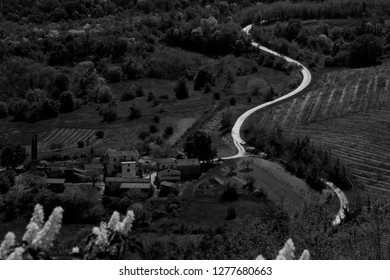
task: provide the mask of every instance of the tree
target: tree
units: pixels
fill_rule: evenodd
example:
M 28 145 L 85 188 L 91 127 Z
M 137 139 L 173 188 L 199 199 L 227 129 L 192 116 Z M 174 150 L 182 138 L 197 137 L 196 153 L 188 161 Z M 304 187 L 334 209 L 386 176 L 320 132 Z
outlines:
M 198 131 L 188 137 L 184 145 L 184 151 L 189 158 L 197 158 L 202 161 L 209 161 L 215 158 L 217 154 L 216 148 L 212 145 L 212 140 L 210 136 L 204 132 Z
M 98 87 L 97 92 L 97 102 L 100 103 L 107 103 L 111 101 L 113 97 L 112 98 L 111 89 L 109 87 L 104 85 L 105 86 L 102 86 Z
M 75 106 L 74 101 L 73 93 L 69 91 L 65 91 L 61 93 L 59 97 L 60 107 L 60 111 L 64 113 L 71 112 L 73 111 Z
M 176 86 L 174 90 L 175 91 L 175 95 L 178 100 L 182 100 L 188 98 L 189 96 L 188 92 L 188 88 L 186 79 L 182 78 L 178 80 Z
M 130 108 L 130 113 L 128 117 L 129 121 L 130 120 L 138 119 L 142 117 L 142 113 L 140 109 L 134 105 L 131 107 Z
M 206 85 L 213 86 L 215 85 L 215 77 L 211 70 L 212 69 L 206 68 L 201 69 L 197 74 L 195 78 L 194 85 L 194 89 L 196 90 L 200 90 L 206 87 Z
M 0 173 L 0 194 L 4 194 L 8 192 L 11 189 L 15 182 L 15 173 L 12 171 L 8 171 L 10 170 L 3 172 Z
M 112 122 L 118 119 L 118 116 L 117 107 L 113 105 L 109 104 L 106 104 L 101 112 L 101 116 L 102 115 L 104 121 L 108 122 Z
M 4 102 L 0 102 L 0 119 L 8 117 L 8 108 L 6 103 Z
M 379 38 L 371 34 L 366 34 L 356 38 L 350 45 L 349 49 L 348 62 L 349 66 L 354 67 L 361 67 L 373 65 L 377 63 L 379 57 L 382 53 L 382 43 Z
M 32 136 L 31 154 L 31 159 L 33 162 L 37 160 L 38 156 L 38 141 L 37 134 L 34 134 L 33 138 Z
M 20 165 L 26 160 L 27 156 L 25 148 L 21 145 L 19 144 L 15 145 L 11 144 L 6 146 L 2 149 L 0 157 L 1 161 L 1 165 L 8 168 L 12 168 L 14 169 L 18 166 Z

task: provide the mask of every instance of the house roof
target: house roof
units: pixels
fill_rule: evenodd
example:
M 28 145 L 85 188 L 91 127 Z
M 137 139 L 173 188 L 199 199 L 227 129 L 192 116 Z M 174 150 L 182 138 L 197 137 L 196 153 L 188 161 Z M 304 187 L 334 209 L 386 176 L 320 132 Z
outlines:
M 150 184 L 149 182 L 145 183 L 147 182 L 141 183 L 143 182 L 140 182 L 136 183 L 123 183 L 120 185 L 120 189 L 148 189 L 150 188 Z
M 129 151 L 117 151 L 113 149 L 108 149 L 107 153 L 109 157 L 139 157 L 139 154 L 137 150 Z
M 59 178 L 44 178 L 43 181 L 43 183 L 50 184 L 63 184 L 65 183 L 65 179 Z
M 177 162 L 177 166 L 189 166 L 200 165 L 200 163 L 198 159 L 196 158 L 192 158 L 194 159 L 178 159 Z
M 157 159 L 156 162 L 159 164 L 176 164 L 176 163 L 175 159 L 169 158 L 159 158 L 161 159 Z
M 104 169 L 104 166 L 100 163 L 90 163 L 88 164 L 84 164 L 84 168 L 87 169 Z
M 164 181 L 160 183 L 160 186 L 170 187 L 174 187 L 175 185 L 175 183 L 167 182 L 168 181 Z
M 134 164 L 137 162 L 133 161 L 124 161 L 126 162 L 121 162 L 122 166 L 124 164 Z
M 150 183 L 150 179 L 139 178 L 121 177 L 106 177 L 105 183 L 111 182 L 126 183 Z
M 172 174 L 176 174 L 180 175 L 181 173 L 180 171 L 175 169 L 167 168 L 168 169 L 161 170 L 157 172 L 159 173 L 168 174 L 166 173 Z

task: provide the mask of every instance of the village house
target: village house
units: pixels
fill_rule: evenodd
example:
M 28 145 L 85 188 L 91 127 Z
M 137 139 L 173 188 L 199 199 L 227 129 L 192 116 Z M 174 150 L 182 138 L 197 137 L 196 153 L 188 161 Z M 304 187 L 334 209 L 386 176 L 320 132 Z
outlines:
M 181 172 L 178 170 L 169 168 L 157 172 L 157 178 L 159 182 L 165 181 L 170 182 L 179 182 L 181 177 Z
M 109 194 L 116 195 L 120 193 L 121 189 L 123 190 L 134 189 L 146 190 L 150 190 L 151 186 L 150 179 L 139 178 L 119 177 L 106 177 L 105 182 L 105 191 Z
M 181 174 L 181 179 L 182 181 L 192 179 L 198 179 L 201 173 L 200 168 L 200 163 L 198 159 L 178 159 L 177 161 L 176 159 L 177 165 L 177 170 L 179 170 Z
M 55 192 L 62 192 L 64 189 L 65 179 L 61 178 L 43 178 L 42 180 L 42 184 L 46 187 L 54 191 Z
M 106 156 L 106 162 L 107 174 L 111 175 L 115 172 L 120 172 L 122 167 L 122 162 L 137 162 L 139 158 L 139 154 L 137 150 L 129 151 L 117 151 L 112 149 L 108 149 Z
M 158 171 L 168 169 L 177 169 L 177 164 L 175 159 L 165 158 L 161 158 L 163 159 L 157 159 L 156 161 L 157 165 L 157 169 Z
M 134 161 L 131 161 L 127 162 L 123 162 L 121 163 L 122 169 L 121 176 L 124 177 L 136 177 L 137 165 L 138 164 Z

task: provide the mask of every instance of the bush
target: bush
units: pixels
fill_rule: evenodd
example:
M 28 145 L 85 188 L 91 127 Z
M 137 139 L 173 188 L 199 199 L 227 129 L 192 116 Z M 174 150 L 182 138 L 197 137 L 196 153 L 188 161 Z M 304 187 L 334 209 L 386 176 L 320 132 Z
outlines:
M 148 137 L 150 136 L 150 132 L 149 131 L 141 130 L 138 136 L 138 137 L 140 140 L 144 140 Z
M 100 130 L 95 133 L 97 134 L 95 134 L 97 139 L 101 139 L 104 138 L 104 131 Z
M 176 86 L 174 90 L 176 98 L 179 100 L 187 99 L 189 96 L 187 82 L 187 80 L 183 78 L 182 78 L 178 80 Z
M 8 117 L 8 108 L 6 103 L 2 102 L 0 102 L 0 119 Z
M 222 202 L 229 202 L 234 201 L 238 199 L 238 194 L 236 189 L 235 186 L 234 186 L 229 183 L 225 188 L 225 189 L 222 194 L 220 200 Z
M 84 148 L 84 142 L 81 140 L 77 142 L 77 147 L 80 148 Z
M 169 95 L 167 94 L 161 94 L 157 97 L 160 99 L 167 100 L 169 100 Z
M 74 97 L 72 92 L 68 91 L 65 91 L 61 93 L 59 97 L 60 107 L 60 111 L 64 113 L 71 112 L 74 110 L 75 106 L 74 101 Z
M 117 66 L 111 66 L 107 68 L 106 74 L 106 78 L 110 84 L 111 83 L 120 82 L 121 78 L 121 76 L 122 72 L 121 67 Z
M 138 119 L 142 117 L 142 113 L 140 109 L 134 105 L 131 107 L 130 108 L 130 113 L 128 117 L 129 120 L 133 120 Z
M 137 88 L 135 92 L 136 93 L 136 97 L 141 97 L 145 96 L 145 91 L 143 87 L 141 86 L 137 87 Z
M 148 91 L 150 92 L 148 93 L 146 101 L 149 102 L 153 101 L 155 98 L 155 96 L 153 92 L 152 91 Z
M 136 97 L 132 91 L 130 90 L 126 90 L 128 91 L 123 92 L 121 96 L 121 101 L 130 101 L 136 98 Z
M 158 127 L 154 124 L 152 124 L 149 126 L 149 130 L 151 134 L 157 133 L 159 131 Z
M 229 208 L 228 206 L 227 212 L 227 216 L 226 214 L 225 220 L 232 220 L 236 218 L 237 216 L 235 207 L 231 206 Z
M 157 115 L 156 114 L 153 118 L 153 122 L 155 123 L 159 123 L 160 121 L 160 117 Z
M 213 95 L 213 98 L 216 100 L 220 100 L 220 96 L 219 92 L 215 92 Z
M 173 134 L 173 127 L 171 126 L 167 126 L 164 130 L 164 137 L 167 138 Z
M 116 106 L 111 105 L 107 105 L 102 109 L 101 114 L 103 118 L 103 121 L 110 122 L 116 121 L 118 118 L 118 114 Z
M 107 86 L 102 86 L 98 88 L 97 93 L 97 102 L 100 103 L 107 103 L 111 101 L 113 99 L 110 88 Z
M 229 101 L 229 102 L 231 106 L 235 106 L 236 104 L 236 99 L 233 97 L 231 97 Z
M 195 78 L 194 85 L 194 89 L 196 90 L 200 90 L 206 87 L 206 85 L 215 86 L 215 77 L 213 73 L 210 68 L 202 68 L 197 74 Z

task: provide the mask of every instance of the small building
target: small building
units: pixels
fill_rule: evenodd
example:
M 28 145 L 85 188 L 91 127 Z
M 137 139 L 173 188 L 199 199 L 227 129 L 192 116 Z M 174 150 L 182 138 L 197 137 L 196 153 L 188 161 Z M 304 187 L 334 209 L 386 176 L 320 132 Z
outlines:
M 112 149 L 108 149 L 106 157 L 106 162 L 107 172 L 109 175 L 114 174 L 112 173 L 121 171 L 121 163 L 124 162 L 129 162 L 129 161 L 133 162 L 133 161 L 137 162 L 139 158 L 139 154 L 137 150 L 129 151 L 117 151 Z
M 87 163 L 89 164 L 84 164 L 84 169 L 85 171 L 86 169 L 87 173 L 94 173 L 99 175 L 103 175 L 104 173 L 104 168 L 103 164 L 99 163 Z
M 142 182 L 136 182 L 122 183 L 120 186 L 120 190 L 145 190 L 149 191 L 151 187 L 151 185 L 149 181 L 146 181 Z
M 168 168 L 169 169 L 162 170 L 157 172 L 157 177 L 159 182 L 165 181 L 170 182 L 179 182 L 181 177 L 181 173 L 179 170 Z
M 64 187 L 65 181 L 65 179 L 61 178 L 43 178 L 42 181 L 43 185 L 44 185 L 48 188 L 54 191 L 55 192 L 61 192 L 64 190 L 65 186 Z
M 105 191 L 110 194 L 118 194 L 120 190 L 127 187 L 128 188 L 132 186 L 142 186 L 146 188 L 146 184 L 147 185 L 149 190 L 151 185 L 150 183 L 150 179 L 138 178 L 118 177 L 106 177 L 105 182 Z
M 167 158 L 161 158 L 163 159 L 158 159 L 156 160 L 157 164 L 157 169 L 158 171 L 168 169 L 177 169 L 177 164 L 175 159 Z
M 127 162 L 123 162 L 121 163 L 122 169 L 121 176 L 124 177 L 136 177 L 136 173 L 137 165 L 135 161 L 131 161 Z
M 200 174 L 201 174 L 200 169 L 200 164 L 199 160 L 195 158 L 196 159 L 180 159 L 176 160 L 177 164 L 177 168 L 181 173 L 181 180 L 195 179 L 199 178 Z

